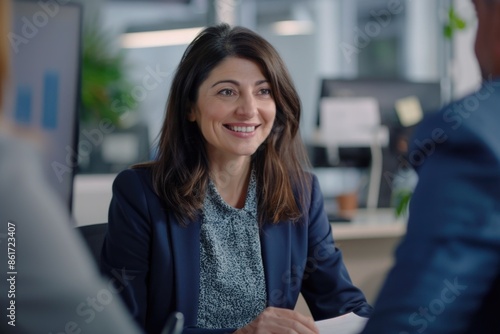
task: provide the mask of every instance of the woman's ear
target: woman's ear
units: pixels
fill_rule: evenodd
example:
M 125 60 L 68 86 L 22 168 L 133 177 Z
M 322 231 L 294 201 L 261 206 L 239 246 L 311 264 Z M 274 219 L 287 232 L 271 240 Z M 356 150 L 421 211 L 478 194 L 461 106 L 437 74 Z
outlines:
M 187 117 L 188 121 L 193 122 L 197 121 L 196 120 L 196 116 L 194 108 L 191 108 L 187 115 Z

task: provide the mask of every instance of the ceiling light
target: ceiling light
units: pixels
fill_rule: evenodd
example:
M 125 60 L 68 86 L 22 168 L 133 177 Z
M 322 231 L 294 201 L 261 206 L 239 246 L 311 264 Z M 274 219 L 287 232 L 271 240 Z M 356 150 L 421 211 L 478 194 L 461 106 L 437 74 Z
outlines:
M 287 21 L 281 21 L 275 22 L 272 26 L 273 31 L 278 35 L 306 35 L 310 34 L 314 32 L 314 24 L 310 21 L 304 21 L 291 20 Z
M 127 33 L 122 35 L 121 40 L 121 46 L 124 48 L 143 48 L 158 47 L 178 45 L 187 45 L 202 31 L 203 27 L 195 27 L 193 28 L 179 29 L 156 31 L 141 32 Z

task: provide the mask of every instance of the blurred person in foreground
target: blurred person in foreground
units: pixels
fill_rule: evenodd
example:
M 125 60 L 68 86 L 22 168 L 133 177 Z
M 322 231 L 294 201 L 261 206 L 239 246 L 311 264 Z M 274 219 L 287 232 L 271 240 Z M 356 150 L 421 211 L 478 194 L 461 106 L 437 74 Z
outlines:
M 315 320 L 334 317 L 350 312 L 366 317 L 372 312 L 362 292 L 352 284 L 342 259 L 341 252 L 335 246 L 317 178 L 308 172 L 307 156 L 299 134 L 300 100 L 285 65 L 275 49 L 265 40 L 251 30 L 222 24 L 203 30 L 186 49 L 173 80 L 168 100 L 166 115 L 160 135 L 159 154 L 156 160 L 121 172 L 115 180 L 109 214 L 109 228 L 102 254 L 101 264 L 105 274 L 126 266 L 125 274 L 136 277 L 121 294 L 138 322 L 150 333 L 159 333 L 169 312 L 180 311 L 185 315 L 185 333 L 318 333 L 314 321 L 294 310 L 299 294 L 303 295 Z
M 0 333 L 93 333 L 141 333 L 119 299 L 118 291 L 127 283 L 116 279 L 104 281 L 99 274 L 79 235 L 71 226 L 69 214 L 46 181 L 41 158 L 31 137 L 26 139 L 26 131 L 21 132 L 9 125 L 0 112 L 0 270 L 2 277 L 0 281 Z M 0 107 L 3 101 L 1 92 L 5 90 L 9 69 L 9 47 L 8 36 L 10 16 L 10 0 L 0 0 Z
M 419 174 L 419 181 L 411 200 L 407 234 L 397 250 L 395 263 L 377 299 L 373 315 L 362 334 L 444 333 L 500 333 L 500 57 L 500 0 L 474 0 L 478 21 L 475 49 L 484 81 L 478 91 L 446 107 L 442 111 L 427 118 L 419 127 L 413 139 L 409 157 Z

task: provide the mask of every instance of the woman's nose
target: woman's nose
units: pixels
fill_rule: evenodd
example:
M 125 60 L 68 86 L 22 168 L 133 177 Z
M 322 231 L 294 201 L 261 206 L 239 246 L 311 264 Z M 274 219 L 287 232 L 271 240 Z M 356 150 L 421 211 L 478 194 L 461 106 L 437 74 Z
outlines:
M 239 115 L 245 118 L 249 119 L 253 117 L 254 117 L 257 112 L 257 103 L 256 98 L 252 95 L 245 95 L 240 97 L 238 106 L 236 112 Z

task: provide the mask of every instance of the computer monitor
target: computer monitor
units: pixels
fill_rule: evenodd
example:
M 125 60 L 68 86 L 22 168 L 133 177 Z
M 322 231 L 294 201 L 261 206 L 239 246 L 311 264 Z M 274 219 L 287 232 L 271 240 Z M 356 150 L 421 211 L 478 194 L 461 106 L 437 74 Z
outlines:
M 377 99 L 380 110 L 382 124 L 390 126 L 397 126 L 399 123 L 395 110 L 395 102 L 401 99 L 414 96 L 419 100 L 424 113 L 438 110 L 443 103 L 441 95 L 441 85 L 439 81 L 433 82 L 414 82 L 402 79 L 382 79 L 378 78 L 374 79 L 345 79 L 325 78 L 321 80 L 321 86 L 320 99 L 323 97 L 373 97 Z M 318 110 L 317 125 L 319 125 L 320 119 L 319 111 Z
M 439 110 L 443 104 L 440 82 L 414 82 L 403 79 L 390 78 L 386 79 L 374 78 L 343 79 L 335 78 L 322 78 L 321 83 L 321 89 L 318 101 L 317 126 L 321 123 L 319 106 L 323 97 L 372 97 L 376 99 L 379 105 L 381 124 L 386 126 L 389 130 L 389 146 L 382 149 L 383 155 L 383 176 L 381 182 L 378 206 L 388 208 L 391 204 L 391 184 L 387 180 L 387 175 L 395 175 L 400 162 L 397 157 L 406 154 L 398 148 L 398 143 L 411 137 L 413 127 L 406 127 L 401 123 L 396 111 L 396 102 L 406 98 L 413 97 L 419 101 L 423 114 Z M 347 161 L 343 164 L 358 167 L 367 166 L 370 162 L 370 148 L 348 148 L 338 154 Z M 325 153 L 318 148 L 314 148 L 312 156 L 312 164 L 318 166 L 325 166 Z
M 33 134 L 41 147 L 47 179 L 71 211 L 73 180 L 78 161 L 77 144 L 78 114 L 80 83 L 80 75 L 82 7 L 75 3 L 52 1 L 14 1 L 12 12 L 12 27 L 8 37 L 11 45 L 12 55 L 11 74 L 5 108 L 5 115 L 9 121 Z

